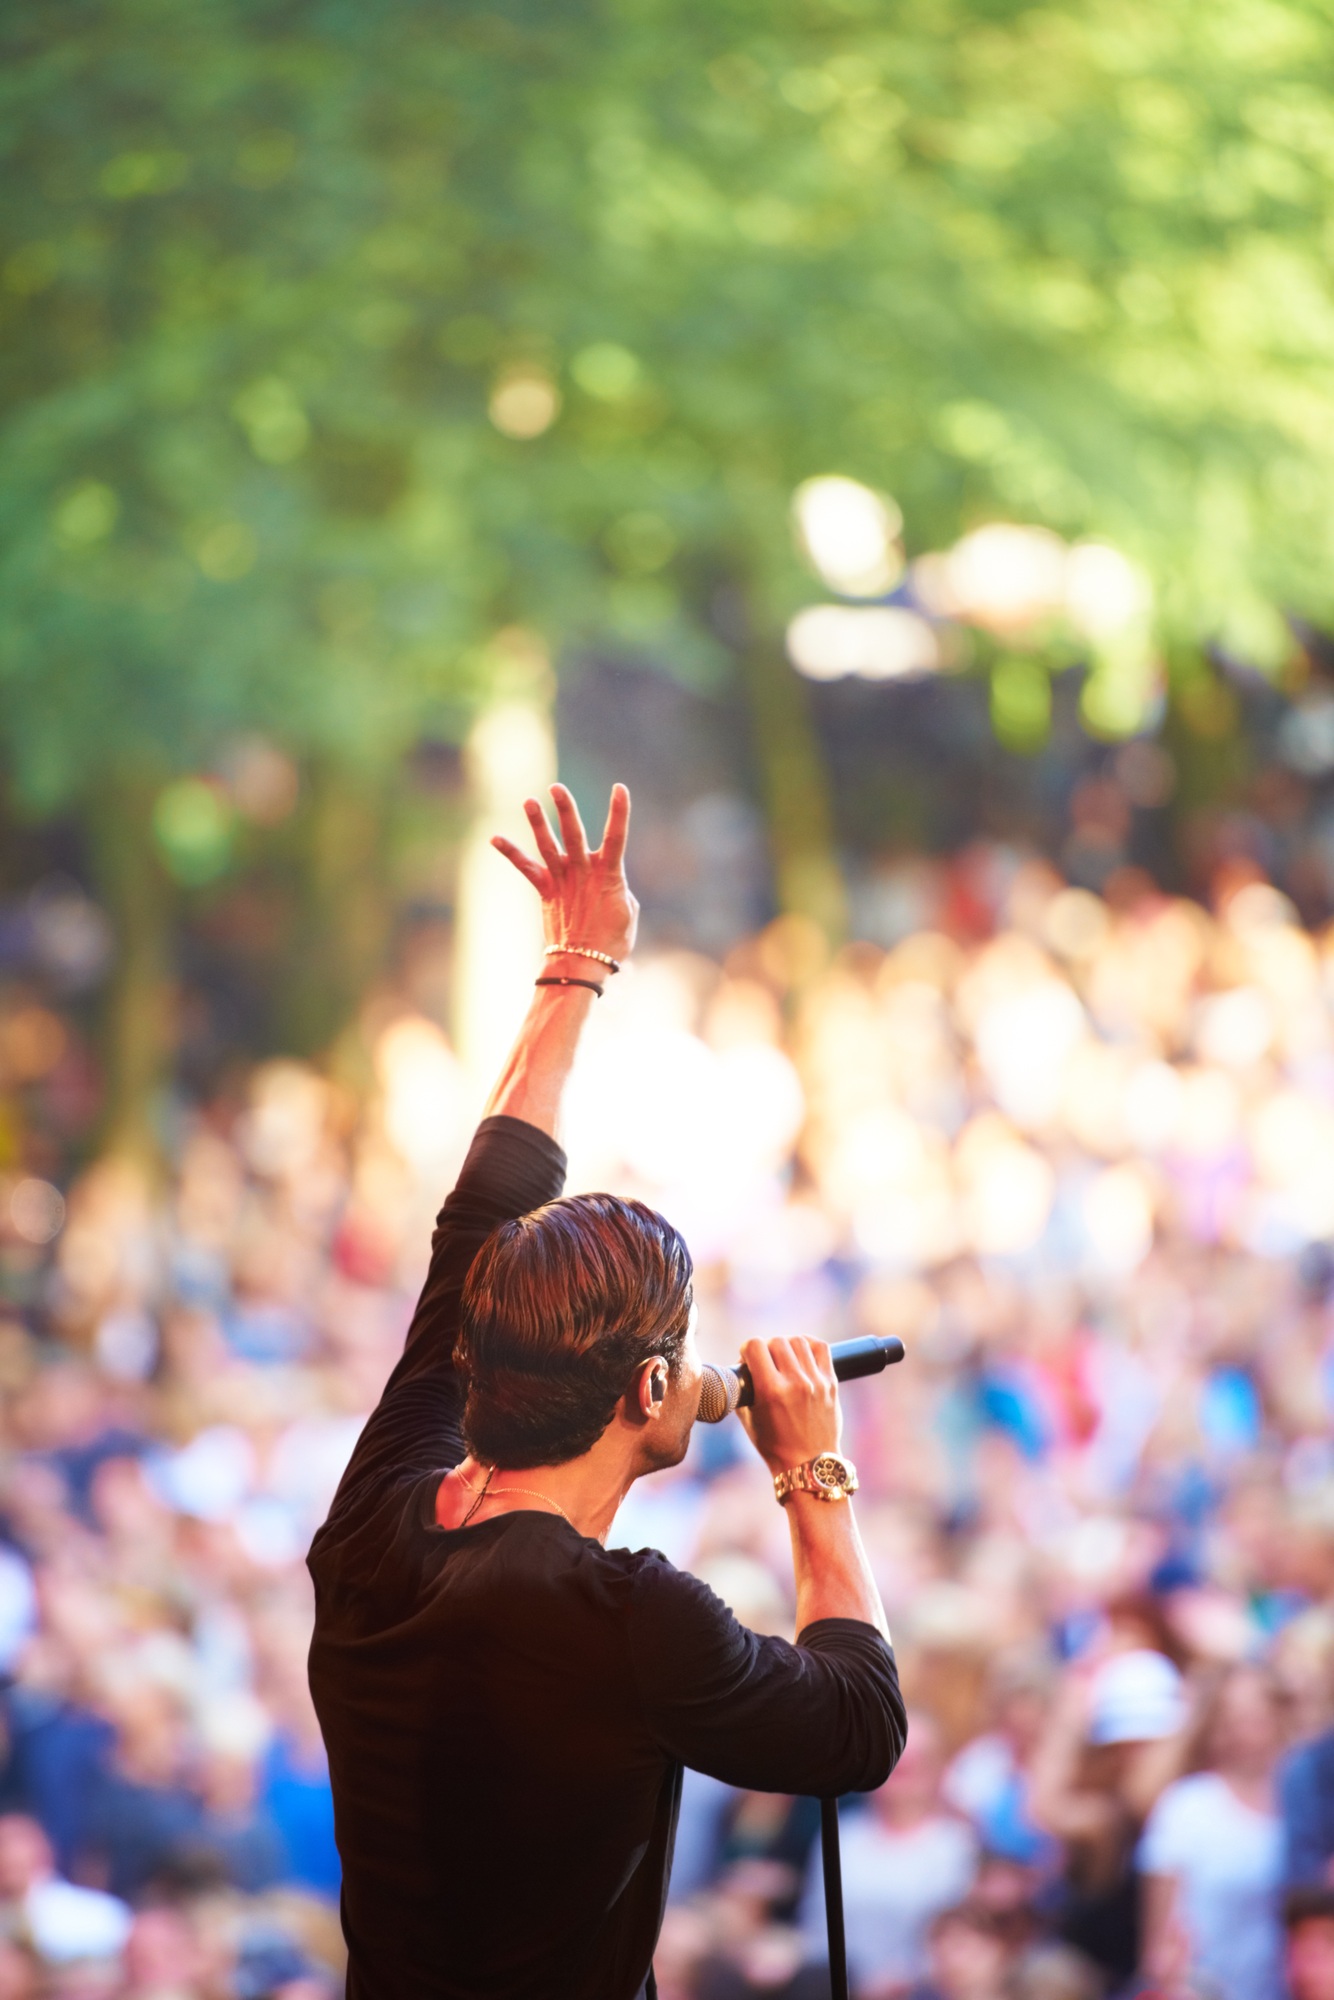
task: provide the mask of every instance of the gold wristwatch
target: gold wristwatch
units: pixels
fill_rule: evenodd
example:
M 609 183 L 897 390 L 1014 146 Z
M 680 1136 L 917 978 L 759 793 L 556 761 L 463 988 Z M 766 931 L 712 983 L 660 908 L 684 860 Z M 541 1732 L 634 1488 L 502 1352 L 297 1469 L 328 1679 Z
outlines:
M 837 1453 L 825 1452 L 791 1469 L 774 1475 L 775 1496 L 784 1505 L 795 1491 L 809 1492 L 823 1501 L 834 1502 L 849 1498 L 858 1488 L 859 1482 L 854 1463 Z

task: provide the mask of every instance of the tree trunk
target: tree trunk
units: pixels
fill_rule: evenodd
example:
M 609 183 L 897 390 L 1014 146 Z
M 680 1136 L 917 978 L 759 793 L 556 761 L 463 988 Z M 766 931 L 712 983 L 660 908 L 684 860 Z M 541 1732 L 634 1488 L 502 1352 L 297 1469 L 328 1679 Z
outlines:
M 172 1054 L 172 922 L 175 893 L 158 858 L 153 840 L 152 811 L 157 785 L 146 773 L 122 774 L 100 787 L 85 809 L 93 870 L 114 931 L 115 952 L 103 1009 L 102 1040 L 107 1093 L 102 1126 L 103 1150 L 129 1159 L 151 1173 L 161 1164 L 159 1114 Z
M 814 920 L 833 946 L 845 940 L 848 924 L 846 892 L 838 857 L 827 772 L 811 714 L 807 688 L 776 647 L 751 633 L 739 651 L 753 727 L 778 898 L 782 912 Z
M 350 1019 L 385 960 L 393 916 L 393 894 L 387 871 L 385 800 L 381 787 L 364 772 L 321 762 L 312 770 L 305 825 L 303 898 L 286 977 L 281 1014 L 284 1042 L 295 1051 L 310 1056 L 324 1051 Z

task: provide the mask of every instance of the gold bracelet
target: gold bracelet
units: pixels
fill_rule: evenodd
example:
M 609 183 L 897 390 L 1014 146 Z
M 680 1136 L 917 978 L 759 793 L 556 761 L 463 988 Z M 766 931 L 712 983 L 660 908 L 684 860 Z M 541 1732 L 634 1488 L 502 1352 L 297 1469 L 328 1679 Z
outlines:
M 554 945 L 544 948 L 543 957 L 574 955 L 597 961 L 609 967 L 612 974 L 618 973 L 621 968 L 620 962 L 608 954 L 592 948 L 579 947 L 567 945 Z

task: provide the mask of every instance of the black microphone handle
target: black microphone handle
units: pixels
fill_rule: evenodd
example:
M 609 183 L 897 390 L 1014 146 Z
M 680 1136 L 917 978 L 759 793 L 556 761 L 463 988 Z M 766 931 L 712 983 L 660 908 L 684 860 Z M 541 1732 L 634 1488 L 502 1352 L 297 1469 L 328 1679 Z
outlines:
M 902 1340 L 895 1336 L 880 1337 L 863 1336 L 851 1340 L 831 1344 L 830 1353 L 836 1377 L 841 1382 L 881 1373 L 887 1366 L 904 1360 L 905 1350 Z M 743 1362 L 730 1371 L 736 1376 L 741 1386 L 736 1408 L 753 1404 L 754 1392 L 750 1371 Z

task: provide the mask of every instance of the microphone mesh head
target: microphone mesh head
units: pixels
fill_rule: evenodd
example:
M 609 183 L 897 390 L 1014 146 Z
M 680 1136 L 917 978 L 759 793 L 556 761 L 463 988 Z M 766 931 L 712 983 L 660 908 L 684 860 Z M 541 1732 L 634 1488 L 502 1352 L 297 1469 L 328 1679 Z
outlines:
M 742 1384 L 734 1370 L 721 1370 L 709 1364 L 704 1364 L 698 1415 L 699 1420 L 709 1423 L 718 1423 L 737 1408 Z

